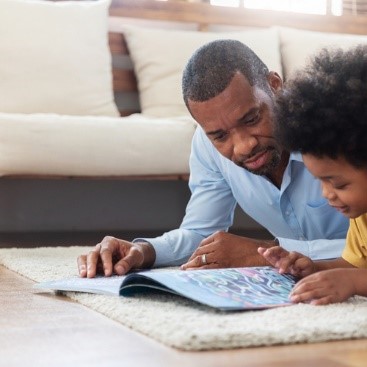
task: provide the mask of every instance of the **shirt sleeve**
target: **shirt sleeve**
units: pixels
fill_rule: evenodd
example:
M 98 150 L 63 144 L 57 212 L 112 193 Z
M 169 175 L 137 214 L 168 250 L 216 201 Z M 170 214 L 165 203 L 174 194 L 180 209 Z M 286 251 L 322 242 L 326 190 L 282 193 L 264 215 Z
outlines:
M 189 185 L 191 192 L 191 197 L 186 208 L 186 213 L 180 228 L 165 233 L 161 236 L 154 238 L 137 238 L 132 242 L 145 241 L 151 243 L 155 250 L 156 254 L 155 267 L 170 266 L 175 266 L 180 265 L 187 261 L 203 239 L 215 232 L 221 230 L 227 231 L 233 222 L 234 212 L 237 203 L 227 182 L 218 168 L 216 160 L 216 154 L 211 143 L 200 130 L 199 126 L 194 135 L 190 160 L 190 178 Z
M 285 238 L 278 238 L 280 246 L 284 248 L 288 251 L 294 251 L 299 252 L 309 257 L 314 260 L 332 259 L 341 257 L 342 252 L 345 246 L 346 240 L 344 239 L 334 239 L 330 240 L 326 239 L 320 239 L 309 241 L 304 241 L 296 240 Z
M 367 260 L 367 215 L 365 214 L 357 218 L 350 219 L 350 226 L 347 235 L 347 243 L 342 255 L 345 260 L 351 264 L 356 267 L 362 268 L 366 268 Z

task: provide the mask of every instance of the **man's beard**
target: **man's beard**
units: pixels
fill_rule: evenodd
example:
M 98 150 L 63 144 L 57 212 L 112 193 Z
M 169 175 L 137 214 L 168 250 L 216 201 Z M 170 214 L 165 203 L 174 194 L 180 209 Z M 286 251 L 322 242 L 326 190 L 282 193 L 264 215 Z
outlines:
M 243 168 L 245 169 L 249 172 L 256 175 L 267 176 L 273 172 L 279 165 L 281 161 L 281 153 L 276 149 L 272 147 L 266 150 L 271 152 L 271 157 L 269 162 L 265 165 L 256 170 L 250 169 L 247 167 L 242 163 L 238 164 Z

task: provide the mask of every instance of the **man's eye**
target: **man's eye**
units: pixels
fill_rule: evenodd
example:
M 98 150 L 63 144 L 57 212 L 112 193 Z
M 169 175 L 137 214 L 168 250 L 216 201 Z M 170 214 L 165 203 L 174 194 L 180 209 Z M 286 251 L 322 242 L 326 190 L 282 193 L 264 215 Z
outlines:
M 216 141 L 220 141 L 218 142 L 222 141 L 226 138 L 227 134 L 226 133 L 222 133 L 220 134 L 216 134 L 218 135 L 214 136 L 213 140 Z
M 250 125 L 255 123 L 259 121 L 260 117 L 260 114 L 257 114 L 251 117 L 252 118 L 247 119 L 243 122 L 245 122 L 245 124 L 250 124 Z

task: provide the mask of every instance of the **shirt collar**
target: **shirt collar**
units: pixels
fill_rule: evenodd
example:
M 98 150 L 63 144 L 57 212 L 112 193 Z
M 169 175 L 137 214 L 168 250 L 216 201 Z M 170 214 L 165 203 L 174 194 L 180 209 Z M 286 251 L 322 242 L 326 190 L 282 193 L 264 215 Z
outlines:
M 289 161 L 294 161 L 303 162 L 302 154 L 298 152 L 292 152 L 290 155 Z

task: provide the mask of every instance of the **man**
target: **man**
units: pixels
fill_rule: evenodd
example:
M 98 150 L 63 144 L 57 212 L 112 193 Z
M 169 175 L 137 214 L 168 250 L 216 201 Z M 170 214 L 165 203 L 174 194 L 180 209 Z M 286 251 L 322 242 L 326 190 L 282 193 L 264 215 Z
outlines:
M 282 81 L 278 74 L 269 70 L 253 51 L 238 41 L 230 40 L 218 40 L 205 45 L 196 51 L 187 64 L 183 77 L 183 97 L 188 109 L 199 125 L 194 135 L 190 160 L 190 188 L 192 193 L 181 227 L 156 238 L 142 238 L 129 242 L 107 236 L 89 254 L 78 256 L 79 276 L 94 277 L 99 270 L 108 276 L 113 273 L 124 274 L 134 268 L 143 268 L 183 264 L 181 269 L 266 265 L 267 261 L 256 252 L 258 247 L 272 247 L 275 241 L 257 240 L 233 235 L 225 232 L 232 223 L 234 210 L 237 203 L 249 215 L 270 231 L 276 238 L 276 242 L 289 251 L 296 250 L 314 259 L 339 257 L 344 245 L 348 222 L 342 215 L 331 208 L 322 196 L 319 182 L 307 171 L 299 154 L 290 154 L 282 149 L 273 137 L 273 123 L 274 97 L 282 87 Z

